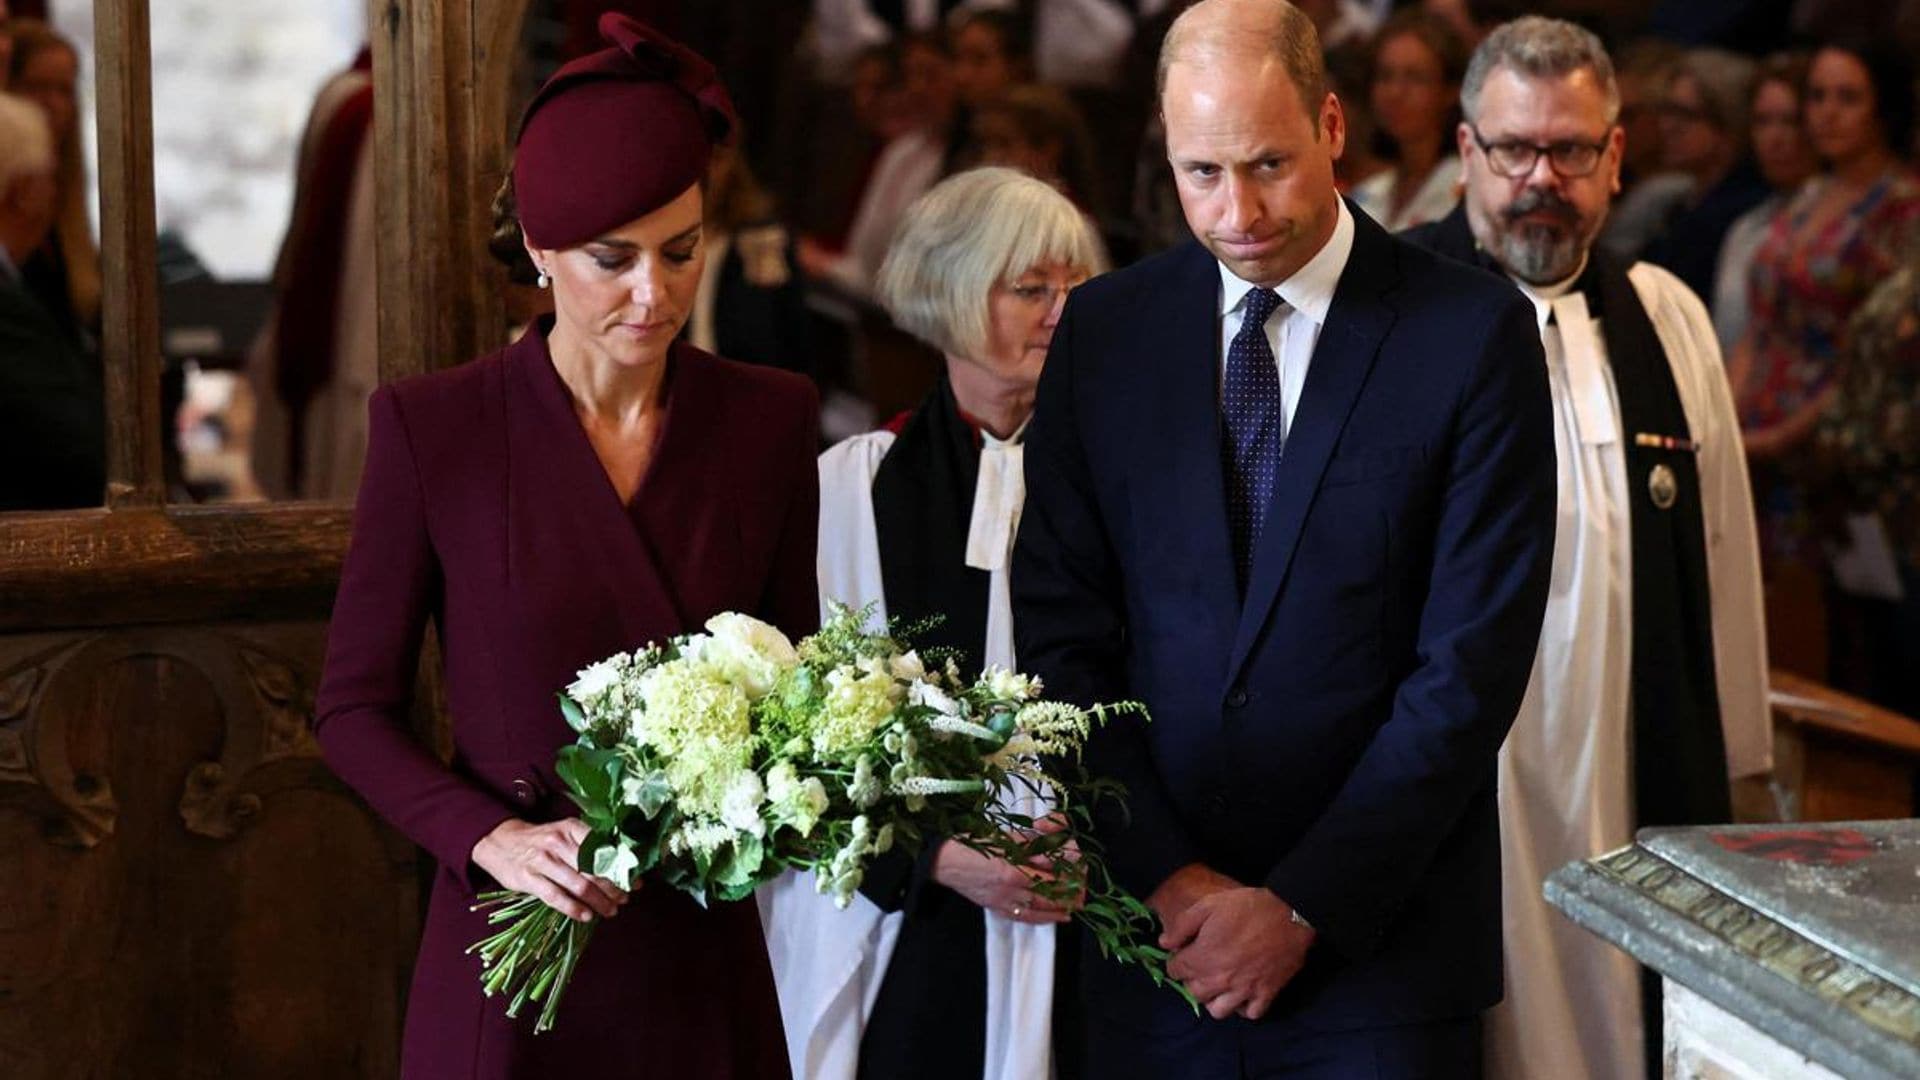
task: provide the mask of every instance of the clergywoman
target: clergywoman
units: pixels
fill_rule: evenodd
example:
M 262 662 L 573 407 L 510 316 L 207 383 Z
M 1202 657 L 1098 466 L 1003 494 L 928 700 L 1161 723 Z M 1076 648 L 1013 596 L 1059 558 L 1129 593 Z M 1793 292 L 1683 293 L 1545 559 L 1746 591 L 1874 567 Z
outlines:
M 916 644 L 955 650 L 968 677 L 987 665 L 1015 668 L 1008 584 L 1008 559 L 1024 496 L 1022 441 L 1038 378 L 1068 291 L 1105 267 L 1104 254 L 1084 215 L 1054 187 L 1008 168 L 981 168 L 936 184 L 907 211 L 878 275 L 878 297 L 898 325 L 945 353 L 944 374 L 920 406 L 881 430 L 849 439 L 821 454 L 820 599 L 878 605 L 881 618 L 943 620 Z M 1056 985 L 1074 966 L 1055 951 L 1070 938 L 1065 908 L 1034 893 L 1034 870 L 1019 868 L 949 839 L 927 843 L 917 859 L 878 860 L 870 869 L 853 908 L 837 912 L 805 876 L 790 875 L 762 890 L 761 900 L 795 1074 L 816 1080 L 911 1077 L 917 1080 L 1017 1080 L 1075 1073 L 1063 1053 L 1077 1049 L 1078 1037 L 1054 1035 L 1075 1004 L 1072 992 Z

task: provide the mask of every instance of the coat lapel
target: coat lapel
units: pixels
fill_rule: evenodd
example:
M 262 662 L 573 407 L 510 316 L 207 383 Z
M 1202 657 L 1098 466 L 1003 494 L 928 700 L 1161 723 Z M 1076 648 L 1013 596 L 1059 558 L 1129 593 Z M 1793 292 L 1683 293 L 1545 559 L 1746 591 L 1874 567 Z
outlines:
M 1394 310 L 1382 299 L 1399 278 L 1392 237 L 1357 210 L 1352 252 L 1340 280 L 1326 324 L 1322 328 L 1276 476 L 1228 664 L 1229 681 L 1237 675 L 1264 627 L 1288 573 L 1297 542 L 1325 469 L 1374 363 L 1381 344 L 1394 322 Z
M 1188 243 L 1174 271 L 1168 308 L 1173 317 L 1155 323 L 1138 354 L 1148 358 L 1149 375 L 1140 385 L 1151 397 L 1145 404 L 1146 415 L 1156 418 L 1144 428 L 1156 436 L 1140 440 L 1142 489 L 1136 497 L 1138 505 L 1152 508 L 1151 517 L 1179 525 L 1159 531 L 1161 543 L 1179 546 L 1165 555 L 1197 576 L 1199 610 L 1230 613 L 1238 608 L 1226 508 L 1222 459 L 1219 396 L 1220 365 L 1218 312 L 1220 280 L 1216 261 L 1197 243 Z M 1230 614 L 1219 626 L 1220 649 L 1225 649 L 1232 631 Z
M 750 612 L 760 596 L 751 567 L 742 561 L 742 509 L 752 501 L 745 495 L 767 480 L 741 463 L 754 460 L 750 434 L 756 420 L 729 391 L 718 358 L 684 342 L 675 344 L 667 392 L 668 408 L 655 456 L 630 508 L 628 521 L 661 582 L 678 627 L 694 631 L 713 614 L 730 607 Z
M 553 365 L 545 343 L 550 320 L 540 320 L 509 349 L 509 379 L 510 449 L 513 458 L 510 524 L 522 534 L 508 541 L 508 572 L 511 577 L 538 567 L 561 567 L 570 575 L 586 575 L 598 582 L 598 593 L 611 598 L 627 648 L 636 647 L 684 625 L 656 556 L 638 532 L 634 518 L 618 496 L 575 413 L 571 395 Z M 658 452 L 648 474 L 660 474 L 666 455 Z M 519 581 L 518 588 L 542 588 L 554 583 Z M 667 426 L 672 427 L 674 407 L 670 387 Z M 559 557 L 549 546 L 572 555 Z M 663 431 L 663 451 L 670 432 Z

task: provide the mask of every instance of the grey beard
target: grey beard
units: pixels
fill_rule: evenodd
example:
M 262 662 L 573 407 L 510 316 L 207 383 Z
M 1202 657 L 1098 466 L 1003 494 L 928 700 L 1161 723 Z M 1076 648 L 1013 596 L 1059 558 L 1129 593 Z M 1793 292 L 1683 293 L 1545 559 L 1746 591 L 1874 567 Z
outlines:
M 1493 253 L 1496 259 L 1510 274 L 1531 285 L 1550 285 L 1564 280 L 1577 270 L 1585 255 L 1586 242 L 1577 230 L 1558 231 L 1526 225 L 1510 225 L 1499 229 Z

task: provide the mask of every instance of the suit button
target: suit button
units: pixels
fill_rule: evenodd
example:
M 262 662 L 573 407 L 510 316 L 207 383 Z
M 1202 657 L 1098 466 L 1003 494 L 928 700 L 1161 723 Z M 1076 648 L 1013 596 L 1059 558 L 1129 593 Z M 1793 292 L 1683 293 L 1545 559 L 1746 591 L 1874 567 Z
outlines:
M 1226 701 L 1228 706 L 1236 709 L 1244 707 L 1248 703 L 1249 695 L 1245 689 L 1240 687 L 1235 687 L 1228 695 Z
M 514 799 L 524 805 L 531 805 L 535 800 L 535 792 L 531 783 L 524 778 L 517 778 L 512 781 L 511 787 Z

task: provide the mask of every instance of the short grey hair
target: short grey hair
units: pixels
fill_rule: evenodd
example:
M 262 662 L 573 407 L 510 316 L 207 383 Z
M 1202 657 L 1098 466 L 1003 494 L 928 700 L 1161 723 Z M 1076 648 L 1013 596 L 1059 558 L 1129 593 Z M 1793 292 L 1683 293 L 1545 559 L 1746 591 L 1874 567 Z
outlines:
M 4 194 L 20 178 L 39 173 L 51 174 L 55 171 L 56 163 L 51 127 L 43 111 L 30 100 L 9 93 L 0 93 L 0 194 Z
M 910 206 L 896 230 L 876 280 L 875 297 L 899 327 L 944 353 L 964 357 L 980 356 L 989 337 L 989 293 L 996 284 L 1009 283 L 1038 263 L 1055 261 L 1096 274 L 1106 270 L 1105 250 L 1086 217 L 1069 199 L 1048 184 L 1011 168 L 985 167 L 962 172 L 935 185 Z
M 1748 138 L 1749 111 L 1758 69 L 1754 60 L 1722 49 L 1698 48 L 1685 53 L 1669 78 L 1669 83 L 1683 77 L 1694 83 L 1710 124 L 1733 135 L 1738 143 L 1744 146 Z
M 1529 15 L 1507 22 L 1490 33 L 1474 51 L 1460 91 L 1462 113 L 1469 123 L 1477 123 L 1481 92 L 1492 73 L 1503 68 L 1525 77 L 1558 79 L 1584 69 L 1591 70 L 1606 96 L 1606 121 L 1613 125 L 1618 119 L 1622 102 L 1613 64 L 1604 46 L 1593 33 L 1565 20 Z

